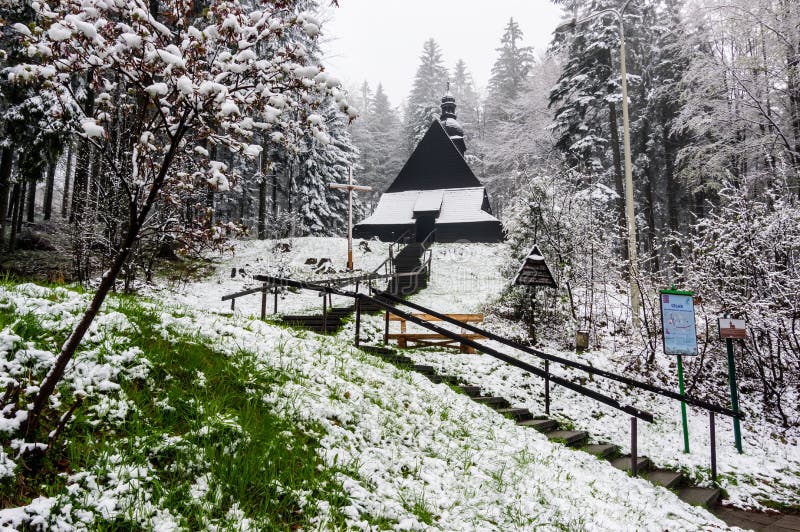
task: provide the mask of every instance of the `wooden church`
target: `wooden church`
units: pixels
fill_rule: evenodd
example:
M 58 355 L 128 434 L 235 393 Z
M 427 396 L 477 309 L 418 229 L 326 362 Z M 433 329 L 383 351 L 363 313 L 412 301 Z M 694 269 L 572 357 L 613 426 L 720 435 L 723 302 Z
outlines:
M 499 242 L 503 237 L 501 222 L 492 213 L 487 192 L 470 169 L 464 157 L 466 149 L 462 127 L 457 121 L 455 99 L 448 93 L 442 98 L 440 119 L 433 122 L 398 175 L 381 197 L 373 214 L 353 227 L 353 237 L 369 239 L 375 237 L 383 241 L 393 241 L 408 231 L 418 241 L 422 241 L 435 229 L 434 240 L 438 242 Z

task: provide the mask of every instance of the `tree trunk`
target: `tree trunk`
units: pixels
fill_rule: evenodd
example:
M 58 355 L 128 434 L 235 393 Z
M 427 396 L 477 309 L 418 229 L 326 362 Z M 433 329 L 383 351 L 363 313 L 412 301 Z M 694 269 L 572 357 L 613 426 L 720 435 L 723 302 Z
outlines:
M 186 131 L 183 119 L 178 127 L 169 149 L 162 160 L 161 167 L 140 210 L 137 207 L 135 198 L 131 198 L 129 205 L 129 223 L 124 237 L 115 255 L 109 268 L 103 275 L 93 298 L 81 319 L 63 345 L 54 365 L 40 386 L 26 420 L 21 428 L 27 440 L 31 441 L 35 438 L 42 413 L 58 383 L 63 377 L 67 366 L 101 307 L 105 299 L 112 288 L 136 241 L 140 230 L 144 224 L 163 187 L 167 172 L 171 166 Z
M 269 169 L 269 160 L 264 151 L 262 151 L 261 158 L 261 178 L 259 184 L 259 194 L 257 230 L 258 238 L 262 240 L 267 239 L 266 230 L 267 191 L 267 172 Z
M 665 122 L 662 127 L 662 143 L 664 147 L 664 158 L 667 199 L 666 205 L 667 215 L 667 221 L 671 235 L 675 237 L 679 229 L 679 224 L 678 211 L 679 185 L 675 177 L 674 157 L 673 142 L 670 134 L 668 122 Z M 671 254 L 678 260 L 681 256 L 681 247 L 674 241 L 671 247 Z
M 262 240 L 267 239 L 266 224 L 267 192 L 267 185 L 266 176 L 263 176 L 259 184 L 259 197 L 258 220 L 258 238 Z
M 13 252 L 16 246 L 16 242 L 19 225 L 18 220 L 21 222 L 22 206 L 22 198 L 24 191 L 23 183 L 19 180 L 14 184 L 11 201 L 11 208 L 10 233 L 7 247 L 9 252 Z
M 91 152 L 89 143 L 83 139 L 79 139 L 77 146 L 76 167 L 73 186 L 71 206 L 69 219 L 71 223 L 77 223 L 81 221 L 85 211 L 86 197 L 90 168 Z
M 32 173 L 28 180 L 28 185 L 26 204 L 26 221 L 32 224 L 35 220 L 35 207 L 37 183 L 37 175 L 35 175 L 41 171 L 38 167 Z
M 53 198 L 55 173 L 57 164 L 57 158 L 51 157 L 48 164 L 45 189 L 43 210 L 44 220 L 47 221 L 51 219 Z
M 627 245 L 625 244 L 627 236 L 625 210 L 625 193 L 623 185 L 623 171 L 621 161 L 620 145 L 616 110 L 613 102 L 609 102 L 609 121 L 611 140 L 611 146 L 614 169 L 614 184 L 617 195 L 616 201 L 617 209 L 617 218 L 618 232 L 620 239 L 623 262 L 628 261 L 628 252 Z
M 70 139 L 67 143 L 66 158 L 66 169 L 62 196 L 61 211 L 62 220 L 68 218 L 70 191 L 70 184 L 72 175 L 73 159 L 74 155 L 73 151 L 74 147 L 74 142 Z
M 13 150 L 9 147 L 4 147 L 0 156 L 0 250 L 2 250 L 5 242 L 5 232 L 9 203 L 9 195 L 11 186 L 10 181 L 13 158 Z

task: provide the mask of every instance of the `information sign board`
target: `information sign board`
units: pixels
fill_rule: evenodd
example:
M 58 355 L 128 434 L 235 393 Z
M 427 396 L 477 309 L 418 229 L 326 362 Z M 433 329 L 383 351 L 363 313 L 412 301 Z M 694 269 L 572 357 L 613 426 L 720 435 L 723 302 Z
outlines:
M 744 339 L 747 337 L 746 320 L 724 318 L 719 318 L 718 320 L 720 336 L 720 339 Z
M 664 352 L 670 355 L 698 355 L 694 308 L 693 293 L 688 291 L 662 290 L 660 294 Z

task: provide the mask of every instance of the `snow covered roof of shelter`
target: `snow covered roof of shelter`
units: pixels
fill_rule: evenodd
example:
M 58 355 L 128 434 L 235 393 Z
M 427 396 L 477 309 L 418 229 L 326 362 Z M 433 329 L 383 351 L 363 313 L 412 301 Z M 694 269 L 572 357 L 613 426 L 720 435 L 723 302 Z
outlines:
M 558 287 L 542 254 L 537 245 L 534 245 L 530 252 L 524 260 L 513 282 L 514 285 L 533 286 L 541 286 Z
M 441 210 L 444 192 L 443 190 L 429 190 L 425 191 L 421 191 L 417 197 L 413 209 L 413 213 L 434 212 L 438 213 Z
M 493 221 L 498 221 L 495 217 L 482 209 L 486 190 L 482 187 L 461 188 L 419 191 L 387 192 L 382 195 L 376 208 L 372 215 L 362 221 L 359 225 L 410 225 L 415 223 L 414 212 L 430 212 L 437 209 L 430 208 L 437 203 L 437 198 L 441 198 L 439 213 L 436 224 Z

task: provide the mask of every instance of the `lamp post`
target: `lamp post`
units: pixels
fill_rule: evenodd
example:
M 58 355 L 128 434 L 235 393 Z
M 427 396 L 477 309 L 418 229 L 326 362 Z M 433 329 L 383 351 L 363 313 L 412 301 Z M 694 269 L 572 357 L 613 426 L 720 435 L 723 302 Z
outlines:
M 640 296 L 637 282 L 638 270 L 636 232 L 634 213 L 632 171 L 627 83 L 626 55 L 623 16 L 624 11 L 631 0 L 629 0 L 619 9 L 606 9 L 579 19 L 574 19 L 558 26 L 555 31 L 568 27 L 573 27 L 593 19 L 610 14 L 615 16 L 618 22 L 620 35 L 620 58 L 623 122 L 624 163 L 625 183 L 625 209 L 627 222 L 630 293 L 633 327 L 638 328 L 640 321 Z

